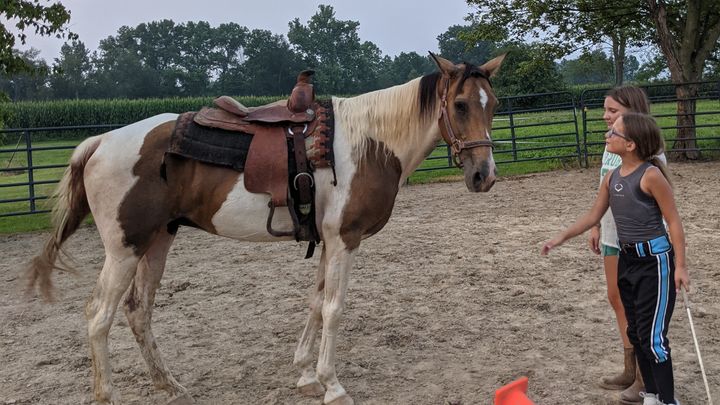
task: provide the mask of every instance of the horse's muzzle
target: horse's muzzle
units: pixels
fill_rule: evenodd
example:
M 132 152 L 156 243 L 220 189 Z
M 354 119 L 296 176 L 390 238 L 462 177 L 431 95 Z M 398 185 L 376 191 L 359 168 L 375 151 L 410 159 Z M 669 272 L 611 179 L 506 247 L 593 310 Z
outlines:
M 464 167 L 465 182 L 469 191 L 474 192 L 486 192 L 490 190 L 496 181 L 496 169 L 494 165 L 490 165 L 488 161 L 484 161 L 480 164 L 480 168 L 474 165 L 465 164 Z

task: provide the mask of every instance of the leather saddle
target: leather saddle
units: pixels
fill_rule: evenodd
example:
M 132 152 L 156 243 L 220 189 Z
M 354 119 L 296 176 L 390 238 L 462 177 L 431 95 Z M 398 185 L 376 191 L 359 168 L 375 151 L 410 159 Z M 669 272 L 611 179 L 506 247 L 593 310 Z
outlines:
M 258 107 L 247 107 L 230 97 L 222 96 L 214 100 L 215 108 L 204 107 L 192 117 L 193 122 L 203 127 L 213 128 L 252 135 L 243 170 L 245 187 L 250 192 L 271 194 L 270 211 L 267 223 L 268 232 L 276 236 L 288 236 L 293 235 L 299 240 L 319 240 L 314 222 L 313 193 L 314 180 L 308 162 L 305 138 L 317 130 L 328 131 L 327 110 L 315 100 L 315 94 L 311 79 L 315 71 L 307 70 L 300 73 L 289 98 Z M 272 219 L 275 207 L 289 206 L 295 227 L 294 232 L 272 230 Z M 295 167 L 289 168 L 289 143 L 294 153 Z M 302 226 L 302 222 L 310 222 L 311 231 Z

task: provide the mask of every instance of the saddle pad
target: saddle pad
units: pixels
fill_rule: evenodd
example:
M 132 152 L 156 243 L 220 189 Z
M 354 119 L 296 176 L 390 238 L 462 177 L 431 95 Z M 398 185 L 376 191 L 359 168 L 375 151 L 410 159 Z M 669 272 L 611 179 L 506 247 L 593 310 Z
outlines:
M 177 155 L 207 163 L 230 167 L 240 172 L 244 171 L 247 158 L 253 136 L 250 134 L 200 126 L 193 121 L 194 111 L 179 116 L 172 134 L 168 153 Z
M 284 128 L 279 126 L 257 127 L 253 136 L 251 134 L 201 126 L 194 121 L 195 112 L 180 114 L 176 122 L 176 126 L 171 136 L 170 146 L 166 152 L 207 163 L 229 167 L 244 173 L 244 182 L 247 190 L 254 193 L 265 193 L 270 194 L 275 207 L 287 206 L 288 192 L 288 147 Z

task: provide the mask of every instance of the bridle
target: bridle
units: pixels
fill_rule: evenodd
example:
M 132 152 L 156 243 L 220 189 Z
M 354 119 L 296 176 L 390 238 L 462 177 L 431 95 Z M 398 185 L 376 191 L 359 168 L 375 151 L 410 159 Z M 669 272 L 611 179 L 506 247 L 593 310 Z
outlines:
M 471 149 L 479 147 L 488 147 L 494 150 L 494 143 L 489 139 L 484 139 L 467 142 L 457 137 L 452 128 L 449 120 L 449 116 L 447 108 L 447 96 L 451 79 L 447 78 L 441 100 L 441 114 L 440 121 L 445 125 L 445 131 L 442 130 L 444 126 L 439 123 L 441 135 L 445 142 L 450 146 L 452 154 L 453 161 L 457 167 L 462 168 L 464 164 L 459 159 L 459 154 L 465 149 Z

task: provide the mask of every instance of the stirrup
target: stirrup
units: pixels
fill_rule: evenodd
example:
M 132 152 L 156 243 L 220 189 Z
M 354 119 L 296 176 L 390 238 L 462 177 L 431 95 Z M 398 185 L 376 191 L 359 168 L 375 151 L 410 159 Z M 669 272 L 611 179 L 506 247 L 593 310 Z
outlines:
M 267 231 L 272 235 L 278 237 L 295 236 L 295 230 L 289 231 L 277 231 L 272 228 L 272 220 L 274 216 L 275 207 L 273 202 L 271 199 L 268 203 L 270 210 L 267 221 L 266 226 Z

